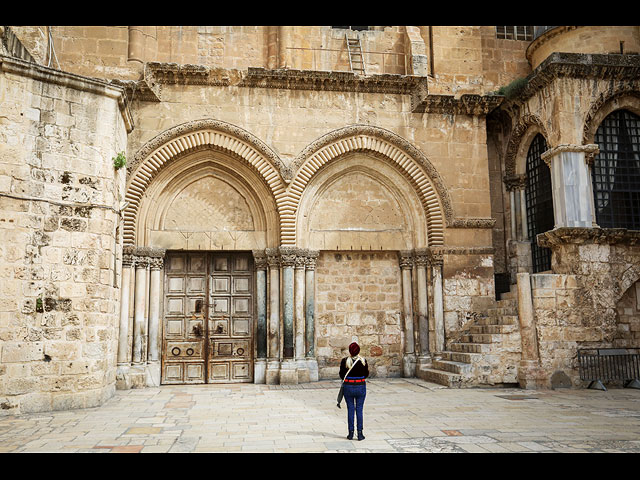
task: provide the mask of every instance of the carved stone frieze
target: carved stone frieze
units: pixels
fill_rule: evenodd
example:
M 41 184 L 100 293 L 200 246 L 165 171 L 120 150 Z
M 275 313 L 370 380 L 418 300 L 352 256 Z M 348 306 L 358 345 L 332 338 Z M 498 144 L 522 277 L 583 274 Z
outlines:
M 496 220 L 493 218 L 455 218 L 448 227 L 453 228 L 493 228 L 495 224 Z
M 518 191 L 526 189 L 526 184 L 527 178 L 525 174 L 517 174 L 510 176 L 505 176 L 503 180 L 506 190 L 510 192 L 513 191 Z
M 538 245 L 548 248 L 553 248 L 557 246 L 568 244 L 583 244 L 588 243 L 613 245 L 618 244 L 623 244 L 631 246 L 640 245 L 640 231 L 629 230 L 621 228 L 593 228 L 561 227 L 542 233 L 537 236 Z

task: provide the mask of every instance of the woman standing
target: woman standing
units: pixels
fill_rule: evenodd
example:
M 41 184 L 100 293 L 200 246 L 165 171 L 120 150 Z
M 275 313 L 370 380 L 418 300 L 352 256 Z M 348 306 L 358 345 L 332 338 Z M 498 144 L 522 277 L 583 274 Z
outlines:
M 344 380 L 344 397 L 347 406 L 348 426 L 348 434 L 347 439 L 353 439 L 354 431 L 354 412 L 357 419 L 358 440 L 364 440 L 363 429 L 363 407 L 366 395 L 366 384 L 365 380 L 369 374 L 368 366 L 365 359 L 359 355 L 360 349 L 359 345 L 355 341 L 349 345 L 349 350 L 350 356 L 342 359 L 339 372 L 340 378 Z

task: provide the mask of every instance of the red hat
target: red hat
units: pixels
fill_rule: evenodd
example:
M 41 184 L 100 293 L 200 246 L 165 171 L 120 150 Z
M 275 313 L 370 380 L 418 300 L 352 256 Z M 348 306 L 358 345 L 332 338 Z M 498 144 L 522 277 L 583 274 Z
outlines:
M 354 342 L 349 345 L 349 352 L 351 356 L 355 356 L 360 352 L 360 348 L 358 344 L 355 342 Z

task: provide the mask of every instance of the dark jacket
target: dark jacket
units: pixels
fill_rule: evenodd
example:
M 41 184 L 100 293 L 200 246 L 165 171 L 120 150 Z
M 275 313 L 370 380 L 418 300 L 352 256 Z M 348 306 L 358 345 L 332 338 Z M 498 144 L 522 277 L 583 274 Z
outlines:
M 358 361 L 353 367 L 349 374 L 349 378 L 356 378 L 361 377 L 367 378 L 369 374 L 368 363 L 366 361 L 366 365 L 362 365 L 362 361 Z M 345 376 L 349 369 L 346 365 L 347 356 L 341 360 L 339 375 L 342 380 Z

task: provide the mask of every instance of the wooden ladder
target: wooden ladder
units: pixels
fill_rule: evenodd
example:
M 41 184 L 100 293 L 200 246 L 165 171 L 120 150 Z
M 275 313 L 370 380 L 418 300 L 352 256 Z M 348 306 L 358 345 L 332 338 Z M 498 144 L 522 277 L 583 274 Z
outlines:
M 347 48 L 349 56 L 350 69 L 354 73 L 364 75 L 366 74 L 365 68 L 365 64 L 359 35 L 358 37 L 350 39 L 346 33 L 345 37 L 347 44 Z

